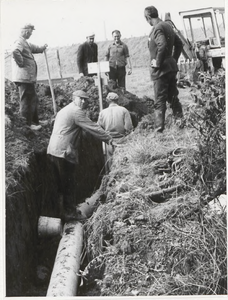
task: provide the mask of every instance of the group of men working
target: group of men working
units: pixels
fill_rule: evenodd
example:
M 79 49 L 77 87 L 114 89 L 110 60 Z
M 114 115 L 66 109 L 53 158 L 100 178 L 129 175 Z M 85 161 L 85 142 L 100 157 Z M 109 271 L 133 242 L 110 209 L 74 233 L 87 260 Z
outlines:
M 89 95 L 86 92 L 79 90 L 73 93 L 73 101 L 58 112 L 56 116 L 52 133 L 48 147 L 47 152 L 55 168 L 59 182 L 60 192 L 63 196 L 64 216 L 65 221 L 72 218 L 80 218 L 71 199 L 71 189 L 72 175 L 78 162 L 77 152 L 80 145 L 80 139 L 83 129 L 93 135 L 93 136 L 107 144 L 107 152 L 110 162 L 113 151 L 113 140 L 121 138 L 128 134 L 133 130 L 130 114 L 125 108 L 117 105 L 118 95 L 115 93 L 109 93 L 107 97 L 109 107 L 101 111 L 97 123 L 92 122 L 86 115 L 84 109 L 88 102 Z M 175 118 L 181 118 L 183 114 L 181 105 L 178 98 L 178 90 L 176 85 L 177 61 L 180 55 L 182 48 L 182 43 L 169 24 L 163 21 L 159 18 L 157 9 L 153 6 L 145 7 L 144 14 L 147 21 L 152 27 L 149 37 L 148 44 L 150 55 L 150 74 L 154 85 L 155 105 L 155 130 L 161 133 L 164 129 L 166 102 L 170 103 Z M 27 124 L 33 129 L 40 129 L 40 124 L 38 117 L 38 99 L 35 89 L 35 85 L 37 74 L 37 67 L 32 53 L 42 53 L 47 47 L 47 45 L 40 47 L 30 44 L 27 41 L 31 35 L 34 29 L 34 25 L 28 24 L 21 31 L 21 35 L 15 45 L 13 52 L 14 63 L 13 80 L 17 85 L 19 89 L 21 114 L 25 117 Z M 109 61 L 110 67 L 109 78 L 115 80 L 120 88 L 125 89 L 126 64 L 129 68 L 129 75 L 132 71 L 130 58 L 127 45 L 122 42 L 120 31 L 114 30 L 112 33 L 114 41 L 108 48 L 105 58 Z M 97 62 L 97 46 L 94 42 L 94 35 L 89 35 L 85 43 L 79 46 L 77 60 L 80 76 L 89 76 L 88 72 L 87 63 L 93 62 Z

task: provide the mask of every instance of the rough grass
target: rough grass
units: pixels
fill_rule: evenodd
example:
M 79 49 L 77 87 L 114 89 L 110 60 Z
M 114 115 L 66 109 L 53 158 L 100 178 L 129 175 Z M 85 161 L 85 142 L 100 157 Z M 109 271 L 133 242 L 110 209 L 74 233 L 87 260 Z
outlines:
M 220 181 L 224 182 L 224 150 L 225 144 L 220 138 L 218 146 L 210 136 L 210 131 L 223 134 L 224 118 L 215 127 L 212 131 L 207 130 L 208 110 L 205 111 L 205 123 L 198 117 L 197 121 L 201 125 L 200 129 L 190 125 L 194 118 L 187 113 L 187 127 L 181 128 L 175 125 L 168 109 L 166 116 L 166 128 L 163 134 L 156 134 L 153 130 L 154 122 L 152 114 L 144 117 L 134 133 L 129 136 L 116 147 L 112 170 L 105 180 L 106 202 L 101 204 L 86 225 L 86 234 L 88 238 L 88 258 L 100 257 L 99 263 L 94 270 L 104 268 L 103 276 L 97 277 L 95 273 L 85 284 L 88 288 L 96 282 L 96 286 L 102 296 L 146 296 L 187 295 L 212 295 L 227 294 L 227 220 L 226 209 L 213 210 L 207 203 L 212 194 L 207 196 L 208 188 L 212 181 L 216 183 L 223 173 Z M 192 106 L 191 89 L 181 90 L 180 96 L 186 113 L 189 105 L 194 110 Z M 168 196 L 164 191 L 171 187 L 176 187 Z M 141 93 L 145 91 L 145 86 L 138 84 L 138 88 L 142 87 Z M 195 112 L 204 108 L 195 105 Z M 152 196 L 161 191 L 157 200 Z M 213 183 L 214 191 L 217 186 Z M 202 131 L 204 136 L 199 136 Z
M 188 172 L 187 168 L 183 162 L 172 175 L 164 173 L 156 173 L 155 162 L 161 165 L 166 157 L 175 149 L 185 149 L 182 155 L 183 160 L 192 160 L 195 146 L 192 142 L 195 137 L 193 132 L 190 138 L 184 131 L 174 127 L 162 135 L 149 132 L 142 134 L 133 134 L 121 145 L 116 150 L 112 168 L 107 185 L 107 199 L 105 204 L 99 206 L 96 212 L 89 221 L 87 229 L 88 241 L 88 252 L 91 257 L 103 256 L 102 263 L 106 266 L 103 279 L 96 280 L 103 296 L 128 296 L 139 295 L 144 296 L 167 295 L 211 295 L 225 292 L 221 286 L 226 277 L 226 212 L 216 214 L 200 206 L 200 195 L 198 190 L 191 188 L 179 180 L 179 172 Z M 151 201 L 149 196 L 152 191 L 161 190 L 166 181 L 166 186 L 184 184 L 184 188 L 180 191 L 176 190 L 164 203 L 156 203 Z
M 191 160 L 195 147 L 192 143 L 193 135 L 189 139 L 184 130 L 173 128 L 162 136 L 151 133 L 142 135 L 134 134 L 128 138 L 127 142 L 116 149 L 113 165 L 107 186 L 107 199 L 105 205 L 100 205 L 88 224 L 88 251 L 92 257 L 103 256 L 103 262 L 106 266 L 103 280 L 98 280 L 102 296 L 131 296 L 135 294 L 147 296 L 164 295 L 209 295 L 221 293 L 221 283 L 226 277 L 226 213 L 222 211 L 219 215 L 201 208 L 199 191 L 185 187 L 182 191 L 177 191 L 164 203 L 151 202 L 148 196 L 153 190 L 160 190 L 166 180 L 168 186 L 181 183 L 178 174 L 178 170 L 172 174 L 155 174 L 154 169 L 154 158 L 161 163 L 168 154 L 174 150 L 174 146 L 179 149 L 186 149 L 184 156 Z M 185 164 L 180 167 L 185 173 Z

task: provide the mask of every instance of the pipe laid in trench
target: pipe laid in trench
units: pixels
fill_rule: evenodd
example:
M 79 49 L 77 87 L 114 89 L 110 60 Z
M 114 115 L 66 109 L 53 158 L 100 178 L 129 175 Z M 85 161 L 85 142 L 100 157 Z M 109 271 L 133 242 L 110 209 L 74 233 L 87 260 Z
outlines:
M 53 269 L 46 297 L 51 297 L 76 296 L 77 292 L 78 283 L 79 277 L 78 275 L 80 267 L 80 258 L 82 250 L 83 244 L 83 227 L 82 223 L 76 221 L 72 221 L 64 225 L 62 238 L 61 238 L 57 252 Z
M 65 224 L 63 230 L 62 237 L 60 241 L 49 285 L 47 293 L 47 297 L 70 296 L 76 296 L 77 292 L 78 282 L 78 275 L 80 267 L 80 259 L 82 251 L 83 243 L 83 225 L 79 222 L 74 221 Z M 83 215 L 90 217 L 98 205 L 99 201 L 104 195 L 99 189 L 93 195 L 78 206 Z M 47 229 L 41 231 L 44 237 L 48 233 L 53 231 L 52 227 L 50 227 L 51 222 L 47 222 Z M 43 229 L 39 227 L 39 230 Z

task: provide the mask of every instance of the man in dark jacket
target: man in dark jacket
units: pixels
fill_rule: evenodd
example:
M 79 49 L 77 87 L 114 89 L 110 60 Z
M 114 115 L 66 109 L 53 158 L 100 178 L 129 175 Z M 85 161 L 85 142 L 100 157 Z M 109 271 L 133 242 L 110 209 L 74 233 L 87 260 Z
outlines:
M 96 43 L 94 43 L 94 40 L 95 34 L 92 34 L 87 36 L 87 41 L 80 45 L 78 49 L 77 56 L 77 63 L 80 76 L 80 77 L 85 76 L 92 76 L 97 74 L 88 74 L 88 68 L 87 64 L 90 63 L 99 61 L 98 60 L 98 48 Z
M 32 24 L 26 24 L 21 30 L 20 36 L 14 45 L 12 52 L 13 61 L 12 62 L 12 68 L 13 66 L 12 74 L 13 80 L 16 84 L 18 86 L 20 98 L 20 112 L 23 117 L 25 117 L 27 125 L 29 125 L 32 130 L 39 130 L 41 127 L 38 116 L 38 97 L 35 90 L 35 85 L 37 78 L 37 65 L 33 55 L 35 53 L 42 53 L 47 47 L 47 43 L 43 46 L 37 46 L 27 42 L 30 37 L 35 29 Z
M 175 118 L 179 118 L 183 117 L 182 106 L 178 98 L 178 91 L 176 83 L 176 75 L 178 71 L 177 62 L 183 46 L 182 42 L 167 22 L 163 22 L 158 16 L 158 10 L 153 6 L 145 7 L 144 13 L 146 20 L 152 27 L 149 37 L 148 44 L 150 55 L 150 74 L 154 85 L 155 103 L 155 131 L 161 132 L 164 130 L 166 102 L 169 102 Z

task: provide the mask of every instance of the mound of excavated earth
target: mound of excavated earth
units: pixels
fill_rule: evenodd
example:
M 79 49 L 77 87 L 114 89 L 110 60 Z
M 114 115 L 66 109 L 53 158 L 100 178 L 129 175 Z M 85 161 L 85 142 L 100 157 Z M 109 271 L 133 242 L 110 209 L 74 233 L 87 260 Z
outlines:
M 53 172 L 46 155 L 46 150 L 53 127 L 54 113 L 50 87 L 44 84 L 37 84 L 37 91 L 39 98 L 39 116 L 41 121 L 47 121 L 39 131 L 32 131 L 25 123 L 19 112 L 19 95 L 15 84 L 6 79 L 5 84 L 5 173 L 6 195 L 6 284 L 7 296 L 23 296 L 31 288 L 31 284 L 37 281 L 36 268 L 40 268 L 37 250 L 37 246 L 40 242 L 37 232 L 37 225 L 39 216 L 59 217 L 57 184 Z M 84 132 L 82 142 L 80 156 L 80 164 L 75 175 L 75 187 L 74 194 L 77 202 L 81 202 L 99 187 L 104 171 L 104 161 L 101 143 L 88 134 Z M 54 85 L 54 92 L 58 110 L 71 102 L 73 90 L 84 89 L 90 96 L 87 115 L 96 123 L 99 112 L 99 98 L 98 89 L 93 79 L 84 77 L 76 81 L 59 83 Z M 127 91 L 124 95 L 118 90 L 114 90 L 120 95 L 120 104 L 128 108 L 135 126 L 145 114 L 153 110 L 153 99 L 140 99 Z M 109 87 L 103 87 L 103 106 L 106 107 L 105 97 L 109 91 Z M 52 265 L 54 261 L 50 260 L 47 264 Z

